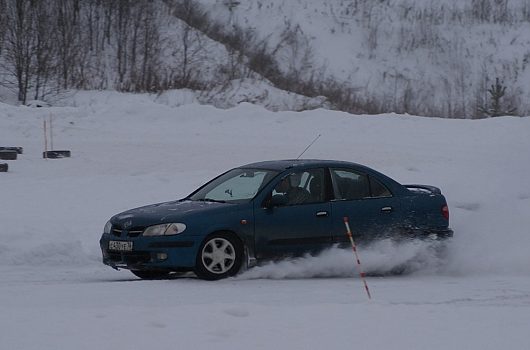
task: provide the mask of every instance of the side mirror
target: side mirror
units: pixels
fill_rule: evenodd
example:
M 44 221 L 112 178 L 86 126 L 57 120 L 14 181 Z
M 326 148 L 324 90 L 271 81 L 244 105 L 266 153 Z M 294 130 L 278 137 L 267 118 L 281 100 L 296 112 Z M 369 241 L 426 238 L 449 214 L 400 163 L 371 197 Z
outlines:
M 273 196 L 269 196 L 264 202 L 262 206 L 263 208 L 271 210 L 275 207 L 282 206 L 286 205 L 288 201 L 286 196 L 281 194 L 277 194 Z
M 272 197 L 269 203 L 271 207 L 285 206 L 288 202 L 287 195 L 277 194 L 273 196 Z

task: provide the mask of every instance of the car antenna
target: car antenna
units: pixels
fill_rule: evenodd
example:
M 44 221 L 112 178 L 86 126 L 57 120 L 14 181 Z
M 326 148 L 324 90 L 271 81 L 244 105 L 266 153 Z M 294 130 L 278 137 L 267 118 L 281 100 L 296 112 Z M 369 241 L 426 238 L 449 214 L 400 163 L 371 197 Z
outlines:
M 312 146 L 321 136 L 321 134 L 318 134 L 316 138 L 308 145 L 300 155 L 296 158 L 297 160 Z

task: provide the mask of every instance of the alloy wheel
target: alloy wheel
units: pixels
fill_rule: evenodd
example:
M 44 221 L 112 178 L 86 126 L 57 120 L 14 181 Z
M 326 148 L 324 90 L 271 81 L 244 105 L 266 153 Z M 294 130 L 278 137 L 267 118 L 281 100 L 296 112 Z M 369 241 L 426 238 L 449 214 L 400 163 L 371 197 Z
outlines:
M 209 240 L 204 246 L 201 253 L 201 257 L 203 265 L 208 272 L 218 275 L 226 273 L 234 266 L 236 259 L 236 251 L 234 245 L 228 240 L 222 237 L 217 237 Z

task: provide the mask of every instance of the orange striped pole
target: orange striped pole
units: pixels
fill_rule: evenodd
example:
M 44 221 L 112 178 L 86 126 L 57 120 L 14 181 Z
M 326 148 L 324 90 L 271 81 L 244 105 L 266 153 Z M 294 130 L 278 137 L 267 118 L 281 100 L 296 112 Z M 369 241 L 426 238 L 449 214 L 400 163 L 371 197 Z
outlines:
M 47 124 L 46 119 L 45 117 L 43 121 L 44 137 L 44 149 L 43 158 L 47 158 L 48 145 L 47 132 Z
M 349 224 L 349 220 L 346 216 L 343 218 L 346 229 L 346 233 L 350 241 L 353 250 L 357 268 L 360 276 L 362 280 L 369 299 L 371 299 L 371 295 L 366 281 L 365 274 L 362 269 L 360 260 L 357 251 L 356 245 L 353 239 L 353 237 Z

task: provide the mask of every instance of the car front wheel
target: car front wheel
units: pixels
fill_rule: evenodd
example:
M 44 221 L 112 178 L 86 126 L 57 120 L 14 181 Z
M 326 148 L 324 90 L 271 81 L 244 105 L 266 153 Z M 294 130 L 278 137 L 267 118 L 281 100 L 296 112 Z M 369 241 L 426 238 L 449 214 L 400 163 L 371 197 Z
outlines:
M 220 233 L 209 236 L 205 239 L 200 248 L 197 256 L 195 272 L 200 278 L 208 280 L 216 280 L 235 275 L 239 270 L 241 266 L 243 255 L 243 248 L 241 243 L 237 238 L 232 235 L 224 233 Z

